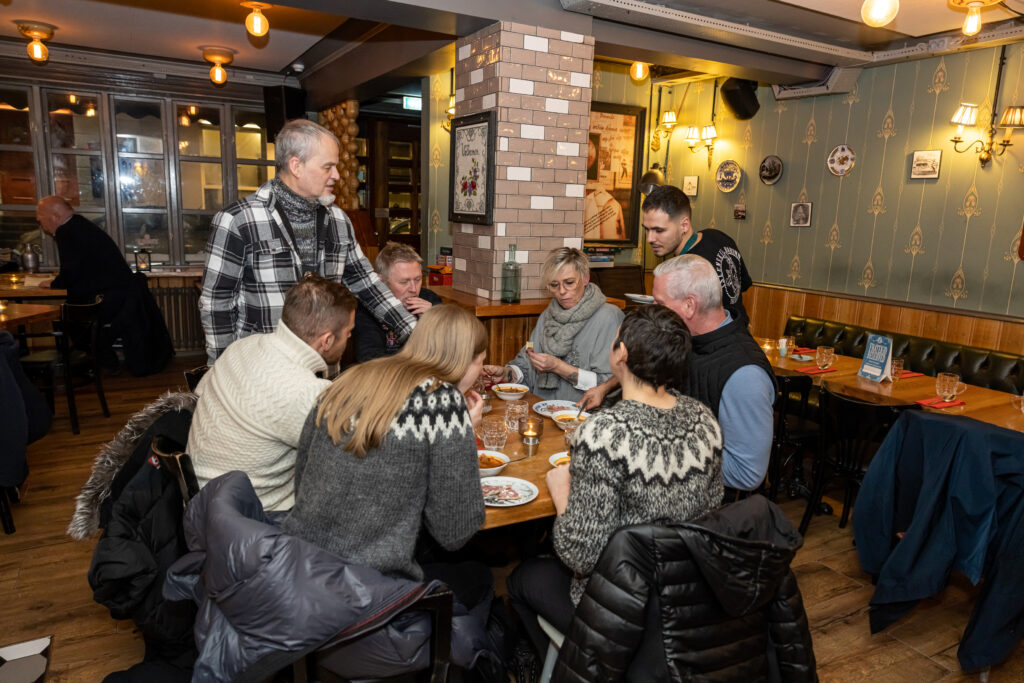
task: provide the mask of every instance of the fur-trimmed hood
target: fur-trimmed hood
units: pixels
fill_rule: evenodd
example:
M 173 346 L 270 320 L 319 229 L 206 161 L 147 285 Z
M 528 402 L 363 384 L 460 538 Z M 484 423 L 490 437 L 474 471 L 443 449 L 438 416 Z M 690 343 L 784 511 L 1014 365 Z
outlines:
M 96 533 L 99 527 L 100 505 L 109 495 L 114 477 L 136 448 L 141 437 L 160 417 L 169 412 L 194 411 L 198 396 L 189 392 L 168 392 L 132 416 L 122 430 L 109 442 L 103 446 L 95 458 L 92 473 L 76 499 L 76 508 L 66 532 L 75 540 L 86 540 Z

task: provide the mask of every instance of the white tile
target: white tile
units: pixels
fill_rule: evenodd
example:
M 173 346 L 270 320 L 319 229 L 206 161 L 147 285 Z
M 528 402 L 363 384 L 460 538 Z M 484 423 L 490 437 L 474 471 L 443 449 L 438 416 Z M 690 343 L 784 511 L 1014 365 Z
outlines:
M 510 80 L 509 89 L 511 93 L 527 95 L 533 95 L 534 91 L 534 82 L 529 80 L 512 78 Z
M 549 196 L 530 196 L 531 204 L 531 209 L 549 210 L 553 208 L 553 197 Z
M 561 31 L 561 40 L 568 42 L 577 43 L 583 43 L 585 37 L 581 34 L 565 31 Z
M 568 100 L 553 98 L 545 98 L 545 108 L 547 112 L 566 114 L 568 113 Z
M 477 288 L 476 292 L 478 296 L 482 298 L 489 299 L 490 297 L 490 293 L 487 289 Z
M 526 181 L 531 181 L 531 168 L 527 167 L 507 167 L 507 180 Z
M 478 248 L 485 249 L 490 249 L 491 247 L 490 236 L 478 236 Z
M 482 103 L 481 105 L 483 109 L 490 109 L 495 107 L 496 103 L 496 94 L 492 93 L 493 94 L 484 95 L 482 98 Z
M 526 35 L 524 38 L 524 49 L 542 52 L 548 52 L 548 39 L 543 37 Z
M 476 69 L 470 72 L 470 84 L 476 84 L 481 83 L 483 79 L 482 69 Z
M 499 137 L 499 151 L 508 151 L 508 137 Z
M 496 236 L 505 236 L 506 223 L 496 223 Z
M 570 72 L 570 85 L 576 87 L 590 87 L 591 78 L 590 74 L 588 74 L 577 72 Z
M 564 246 L 569 248 L 582 249 L 582 237 L 574 237 L 570 238 L 564 238 Z
M 458 60 L 463 60 L 469 58 L 471 54 L 471 44 L 468 43 L 458 48 Z
M 544 140 L 544 127 L 535 125 L 523 124 L 521 126 L 520 134 L 522 138 L 531 139 L 537 139 Z
M 464 88 L 460 88 L 455 90 L 455 99 L 456 103 L 464 101 L 465 97 L 465 92 Z
M 566 187 L 566 197 L 584 197 L 584 185 L 580 184 L 567 184 Z
M 454 266 L 456 270 L 465 271 L 467 264 L 466 260 L 462 258 L 455 258 L 454 262 Z
M 563 156 L 579 156 L 579 143 L 562 142 L 558 142 L 556 146 L 556 154 Z
M 473 228 L 472 224 L 460 224 L 460 228 L 461 232 L 469 234 L 473 234 Z

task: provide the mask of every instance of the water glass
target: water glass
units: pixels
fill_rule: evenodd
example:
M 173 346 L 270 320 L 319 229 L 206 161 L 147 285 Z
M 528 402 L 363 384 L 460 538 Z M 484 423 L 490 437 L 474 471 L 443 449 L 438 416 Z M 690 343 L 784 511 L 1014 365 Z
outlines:
M 819 369 L 825 369 L 831 366 L 834 360 L 834 351 L 833 347 L 825 346 L 819 346 L 816 350 L 816 363 Z
M 500 450 L 504 448 L 507 440 L 508 431 L 504 419 L 485 419 L 480 425 L 481 438 L 485 447 L 490 450 Z
M 795 346 L 795 337 L 791 336 L 783 336 L 778 339 L 778 350 L 780 358 L 785 358 L 790 354 Z
M 894 383 L 898 382 L 903 371 L 904 363 L 903 359 L 893 358 L 892 357 L 890 367 L 891 381 Z
M 567 450 L 571 453 L 573 444 L 574 435 L 580 426 L 580 423 L 576 422 L 568 423 L 564 430 L 564 438 Z
M 957 395 L 966 390 L 966 385 L 960 381 L 960 376 L 955 373 L 938 373 L 936 380 L 936 393 L 945 401 L 953 401 Z
M 521 421 L 525 419 L 528 415 L 528 404 L 526 400 L 519 399 L 506 402 L 505 418 L 508 430 L 518 432 Z

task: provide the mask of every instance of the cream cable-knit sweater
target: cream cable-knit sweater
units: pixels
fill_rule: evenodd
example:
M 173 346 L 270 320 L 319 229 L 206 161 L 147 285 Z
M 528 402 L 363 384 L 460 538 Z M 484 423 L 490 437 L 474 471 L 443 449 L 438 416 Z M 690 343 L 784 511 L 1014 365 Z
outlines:
M 253 335 L 233 342 L 202 379 L 196 390 L 199 397 L 188 440 L 188 448 L 200 486 L 228 471 L 241 470 L 248 475 L 266 511 L 290 510 L 294 503 L 294 470 L 296 451 L 304 423 L 320 392 L 331 383 L 314 375 L 328 368 L 320 355 L 288 329 L 282 321 L 273 333 Z

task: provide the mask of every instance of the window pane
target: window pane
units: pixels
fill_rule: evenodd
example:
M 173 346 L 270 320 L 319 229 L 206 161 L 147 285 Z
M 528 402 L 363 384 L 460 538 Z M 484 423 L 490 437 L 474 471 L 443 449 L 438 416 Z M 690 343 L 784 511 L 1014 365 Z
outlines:
M 133 262 L 135 249 L 148 249 L 151 253 L 151 260 L 153 264 L 161 264 L 170 262 L 169 249 L 169 241 L 166 214 L 123 214 L 123 219 L 125 243 L 125 254 L 129 262 Z
M 179 153 L 183 155 L 198 156 L 220 156 L 220 108 L 202 107 L 194 105 L 177 105 L 177 129 Z
M 276 169 L 272 166 L 267 166 L 247 164 L 239 164 L 237 167 L 237 175 L 238 197 L 241 198 L 250 194 L 258 189 L 261 185 L 274 177 Z
M 183 215 L 183 238 L 185 258 L 186 263 L 203 263 L 205 259 L 205 248 L 209 238 L 212 215 Z
M 263 144 L 266 138 L 265 115 L 261 112 L 235 111 L 234 116 L 234 122 L 236 153 L 238 159 L 258 159 L 273 158 L 271 149 L 266 150 L 269 157 L 264 156 Z M 272 148 L 272 143 L 267 146 Z
M 0 89 L 0 144 L 31 145 L 28 96 L 27 91 L 11 89 Z
M 115 125 L 117 141 L 117 151 L 132 153 L 163 153 L 163 134 L 161 120 L 161 108 L 158 102 L 115 100 Z
M 163 164 L 161 160 L 121 158 L 119 162 L 119 175 L 118 182 L 120 189 L 123 206 L 131 208 L 153 208 L 166 206 L 165 180 Z
M 222 178 L 221 164 L 200 162 L 180 162 L 182 208 L 188 210 L 219 210 L 223 205 L 222 192 Z
M 96 114 L 97 111 L 95 97 L 74 93 L 48 93 L 47 98 L 51 144 L 53 148 L 61 148 L 91 150 L 101 150 L 99 120 Z
M 16 261 L 20 265 L 20 255 L 27 249 L 28 245 L 34 245 L 38 253 L 42 254 L 41 247 L 41 232 L 36 221 L 34 209 L 30 211 L 0 211 L 0 266 L 9 261 Z
M 25 152 L 3 151 L 0 155 L 0 204 L 36 204 L 36 184 L 32 152 Z
M 105 205 L 105 187 L 102 160 L 96 156 L 66 154 L 64 155 L 53 155 L 52 159 L 55 189 L 57 194 L 66 198 L 76 207 L 93 207 L 102 209 Z

